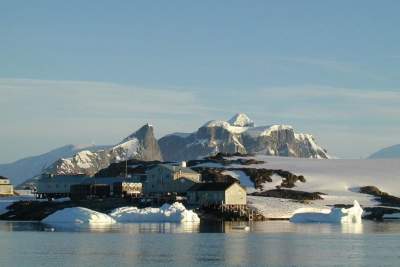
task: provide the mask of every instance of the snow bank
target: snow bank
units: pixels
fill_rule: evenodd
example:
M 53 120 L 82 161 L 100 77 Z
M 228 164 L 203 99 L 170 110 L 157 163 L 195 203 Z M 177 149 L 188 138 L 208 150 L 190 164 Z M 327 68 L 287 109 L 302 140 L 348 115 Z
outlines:
M 110 214 L 116 221 L 121 222 L 201 222 L 197 214 L 191 210 L 187 210 L 181 203 L 175 202 L 173 205 L 165 204 L 159 208 L 149 208 L 139 209 L 136 207 L 123 207 L 113 210 Z
M 361 216 L 364 210 L 360 206 L 358 202 L 354 199 L 354 206 L 348 209 L 340 208 L 333 208 L 330 210 L 318 212 L 304 212 L 300 211 L 295 213 L 290 220 L 291 222 L 298 223 L 311 222 L 334 223 L 361 223 Z
M 42 223 L 51 224 L 77 224 L 104 225 L 116 223 L 114 219 L 108 215 L 95 211 L 86 208 L 78 207 L 74 207 L 72 208 L 66 208 L 58 211 L 50 215 L 41 221 Z

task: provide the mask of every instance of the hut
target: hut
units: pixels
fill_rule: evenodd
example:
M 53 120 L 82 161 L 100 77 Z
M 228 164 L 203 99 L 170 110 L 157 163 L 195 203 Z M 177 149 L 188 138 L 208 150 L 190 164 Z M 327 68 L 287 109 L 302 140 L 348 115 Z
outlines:
M 215 183 L 201 183 L 193 186 L 189 189 L 187 194 L 188 204 L 194 206 L 238 206 L 247 204 L 246 194 L 246 189 L 241 186 L 238 182 L 222 183 L 217 182 Z

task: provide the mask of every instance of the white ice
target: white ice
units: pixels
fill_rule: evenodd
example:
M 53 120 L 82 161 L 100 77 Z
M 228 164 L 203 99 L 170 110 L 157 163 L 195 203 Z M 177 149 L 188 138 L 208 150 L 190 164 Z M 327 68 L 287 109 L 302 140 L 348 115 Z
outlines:
M 40 222 L 50 224 L 79 224 L 100 225 L 107 225 L 117 223 L 113 218 L 106 214 L 102 213 L 96 211 L 81 207 L 74 207 L 72 208 L 66 208 L 55 212 L 47 217 Z
M 358 202 L 354 199 L 354 206 L 348 209 L 342 208 L 333 208 L 330 210 L 326 210 L 319 212 L 303 212 L 302 210 L 296 211 L 290 220 L 291 222 L 298 223 L 318 222 L 321 223 L 361 223 L 361 218 L 363 211 Z
M 187 210 L 180 202 L 176 202 L 171 205 L 165 204 L 159 208 L 149 208 L 139 209 L 136 207 L 123 207 L 113 210 L 110 214 L 116 221 L 125 223 L 126 222 L 201 222 L 197 214 L 191 210 Z

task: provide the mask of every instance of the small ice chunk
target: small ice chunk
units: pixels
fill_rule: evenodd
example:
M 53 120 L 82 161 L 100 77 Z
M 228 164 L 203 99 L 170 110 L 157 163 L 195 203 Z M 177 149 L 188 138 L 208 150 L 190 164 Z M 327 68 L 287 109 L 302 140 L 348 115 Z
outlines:
M 290 221 L 296 223 L 316 222 L 327 223 L 361 223 L 361 218 L 363 211 L 358 202 L 354 199 L 354 206 L 348 209 L 342 208 L 332 208 L 329 213 L 321 212 L 300 212 L 296 213 L 291 217 Z

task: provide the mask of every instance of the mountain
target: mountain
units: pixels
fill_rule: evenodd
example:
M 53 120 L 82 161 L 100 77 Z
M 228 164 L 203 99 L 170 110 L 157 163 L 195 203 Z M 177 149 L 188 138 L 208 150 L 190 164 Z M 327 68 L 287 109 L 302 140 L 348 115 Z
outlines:
M 246 114 L 240 113 L 227 121 L 209 121 L 195 132 L 190 134 L 172 134 L 165 136 L 158 141 L 165 161 L 178 161 L 199 158 L 220 152 L 226 153 L 259 154 L 281 156 L 309 158 L 318 158 L 325 159 L 329 158 L 327 151 L 318 145 L 311 134 L 295 133 L 293 126 L 283 125 L 276 125 L 255 127 L 254 123 Z
M 79 152 L 83 150 L 93 151 L 106 148 L 106 146 L 82 145 L 67 145 L 62 147 L 54 149 L 49 152 L 39 155 L 25 158 L 19 160 L 12 163 L 4 164 L 0 164 L 0 175 L 4 176 L 9 177 L 14 185 L 18 185 L 25 180 L 39 174 L 60 158 L 70 157 Z
M 98 172 L 98 171 L 107 167 L 112 163 L 124 161 L 131 159 L 137 159 L 146 161 L 153 160 L 162 160 L 160 149 L 154 135 L 154 130 L 152 126 L 148 124 L 146 124 L 137 131 L 125 138 L 118 144 L 109 148 L 96 151 L 83 150 L 69 158 L 62 158 L 55 162 L 47 171 L 55 174 L 64 175 L 83 174 L 91 176 Z
M 372 154 L 367 158 L 371 159 L 379 159 L 396 158 L 400 158 L 400 144 L 399 144 L 384 148 Z
M 329 158 L 327 151 L 318 145 L 312 135 L 294 132 L 293 127 L 285 125 L 276 125 L 256 127 L 254 122 L 245 114 L 239 113 L 227 121 L 209 121 L 193 133 L 175 133 L 164 136 L 158 142 L 154 136 L 154 130 L 152 126 L 147 124 L 124 139 L 119 143 L 113 146 L 76 146 L 70 145 L 62 147 L 41 155 L 22 159 L 13 163 L 0 165 L 0 174 L 10 178 L 16 186 L 23 181 L 38 175 L 44 170 L 57 174 L 80 174 L 93 175 L 102 169 L 107 167 L 112 163 L 120 162 L 130 159 L 149 161 L 155 160 L 176 161 L 195 159 L 221 152 L 228 153 L 258 154 L 310 158 Z

